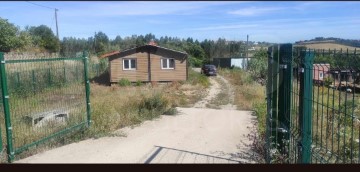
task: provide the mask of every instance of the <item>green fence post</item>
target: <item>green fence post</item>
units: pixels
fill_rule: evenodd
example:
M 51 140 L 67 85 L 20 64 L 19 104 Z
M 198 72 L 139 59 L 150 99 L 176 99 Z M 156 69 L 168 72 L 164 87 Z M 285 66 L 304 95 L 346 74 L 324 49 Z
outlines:
M 101 72 L 101 66 L 99 62 L 97 65 L 97 72 L 98 74 L 97 75 L 99 76 Z
M 266 155 L 265 159 L 266 163 L 271 163 L 271 161 L 270 150 L 272 146 L 273 140 L 271 137 L 272 126 L 271 125 L 272 101 L 272 89 L 273 75 L 272 71 L 273 53 L 273 46 L 269 47 L 268 48 L 268 69 L 267 74 L 268 74 L 267 78 L 266 89 L 267 98 L 266 96 L 267 105 L 267 109 L 266 126 L 266 134 L 265 138 L 266 144 Z
M 278 138 L 277 143 L 279 147 L 280 153 L 288 155 L 288 145 L 290 138 L 290 116 L 291 102 L 292 80 L 292 44 L 281 44 L 279 48 L 279 86 L 278 109 L 278 125 L 277 132 Z
M 75 73 L 76 76 L 76 81 L 80 80 L 78 78 L 78 68 L 76 66 L 75 71 L 76 75 Z
M 91 123 L 91 119 L 90 102 L 90 82 L 88 76 L 88 59 L 87 54 L 84 50 L 83 54 L 84 70 L 84 77 L 86 93 L 86 101 L 87 115 L 88 127 L 90 127 Z
M 20 73 L 18 72 L 16 72 L 16 76 L 17 80 L 16 78 L 17 82 L 17 87 L 19 90 L 20 86 Z
M 32 81 L 33 91 L 35 94 L 36 90 L 36 82 L 34 81 L 36 81 L 35 77 L 35 73 L 33 69 L 32 72 Z
M 278 139 L 277 131 L 278 125 L 278 89 L 279 85 L 278 81 L 279 77 L 278 73 L 279 71 L 279 45 L 275 45 L 273 49 L 273 53 L 272 72 L 272 81 L 273 79 L 272 86 L 272 114 L 271 118 L 272 128 L 272 136 L 274 140 L 274 141 L 272 142 L 276 144 Z M 277 146 L 278 145 L 275 145 L 275 149 Z
M 63 71 L 64 79 L 64 83 L 66 83 L 66 68 L 64 64 Z
M 49 85 L 50 87 L 52 83 L 51 80 L 51 71 L 49 67 L 48 69 L 48 79 Z
M 0 66 L 1 84 L 2 90 L 1 88 L 2 94 L 3 103 L 5 118 L 6 134 L 7 142 L 7 146 L 8 162 L 12 162 L 14 158 L 14 154 L 13 145 L 12 140 L 13 142 L 12 133 L 12 128 L 10 116 L 10 112 L 9 99 L 7 83 L 6 77 L 5 62 L 4 56 L 3 53 L 0 52 L 0 62 L 1 60 Z
M 270 152 L 273 148 L 274 143 L 275 144 L 276 144 L 278 139 L 277 135 L 278 115 L 278 82 L 279 74 L 278 76 L 279 62 L 279 45 L 275 45 L 271 47 L 269 47 L 269 51 L 268 53 L 269 57 L 268 62 L 269 69 L 268 70 L 268 80 L 267 101 L 268 110 L 267 121 L 267 154 L 267 162 L 270 163 L 271 159 L 271 152 Z M 275 145 L 275 149 L 277 146 Z
M 299 145 L 300 148 L 299 153 L 299 162 L 304 163 L 311 163 L 311 151 L 312 137 L 311 139 L 312 133 L 312 97 L 313 75 L 313 68 L 314 52 L 309 50 L 303 50 L 300 55 L 301 61 L 300 87 L 299 100 L 299 122 L 301 139 Z
M 0 128 L 0 156 L 3 150 L 3 145 L 2 138 L 2 134 L 1 127 Z M 4 53 L 0 52 L 0 58 L 3 59 L 3 54 Z M 1 78 L 1 74 L 0 76 Z M 0 125 L 1 126 L 1 123 Z
M 0 157 L 2 155 L 3 147 L 2 139 L 1 128 L 0 129 Z
M 1 156 L 3 149 L 2 135 L 1 127 L 1 123 L 0 126 L 0 156 Z M 1 59 L 3 59 L 3 54 L 1 51 L 0 54 Z M 1 75 L 0 76 L 2 79 Z

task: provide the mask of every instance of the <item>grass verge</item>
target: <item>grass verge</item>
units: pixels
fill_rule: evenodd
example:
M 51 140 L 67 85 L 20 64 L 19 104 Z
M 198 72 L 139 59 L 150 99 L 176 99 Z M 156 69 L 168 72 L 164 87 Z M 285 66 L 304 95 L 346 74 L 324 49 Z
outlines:
M 238 110 L 248 110 L 253 111 L 253 114 L 257 117 L 257 121 L 255 123 L 256 127 L 251 131 L 255 131 L 246 137 L 253 142 L 249 145 L 252 149 L 252 150 L 258 154 L 254 160 L 259 163 L 264 163 L 265 147 L 265 142 L 266 120 L 266 112 L 265 87 L 258 83 L 254 81 L 250 74 L 240 69 L 233 68 L 235 69 L 218 69 L 219 74 L 229 81 L 232 86 L 234 90 L 234 103 L 237 107 Z
M 211 100 L 210 101 L 207 105 L 206 103 L 206 107 L 210 108 L 221 109 L 222 104 L 223 105 L 226 105 L 230 103 L 231 103 L 230 96 L 231 96 L 229 92 L 230 90 L 229 86 L 221 79 L 219 77 L 215 77 L 216 82 L 220 84 L 220 91 L 216 96 L 216 97 Z

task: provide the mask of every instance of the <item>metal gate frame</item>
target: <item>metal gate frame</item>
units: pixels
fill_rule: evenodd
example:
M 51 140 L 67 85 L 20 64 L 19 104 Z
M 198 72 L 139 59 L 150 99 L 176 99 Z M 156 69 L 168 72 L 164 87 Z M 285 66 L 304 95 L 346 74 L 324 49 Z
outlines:
M 302 51 L 300 55 L 301 66 L 300 75 L 301 83 L 300 81 L 299 108 L 299 114 L 298 118 L 291 115 L 291 111 L 293 110 L 296 100 L 293 100 L 293 83 L 292 79 L 293 75 L 293 48 L 292 44 L 278 44 L 268 48 L 268 66 L 267 97 L 266 144 L 266 162 L 269 163 L 273 162 L 272 157 L 276 154 L 283 157 L 283 161 L 287 163 L 310 163 L 311 141 L 311 123 L 312 117 L 311 102 L 312 92 L 305 92 L 301 90 L 307 90 L 312 88 L 312 63 L 314 56 L 314 52 L 310 51 Z M 297 130 L 295 126 L 299 127 Z
M 19 154 L 24 151 L 31 147 L 41 144 L 51 139 L 65 134 L 76 129 L 80 128 L 84 126 L 90 127 L 91 123 L 90 94 L 90 83 L 88 75 L 88 55 L 84 50 L 82 57 L 72 58 L 62 58 L 40 59 L 14 60 L 5 60 L 3 52 L 0 52 L 0 73 L 1 89 L 3 105 L 4 110 L 5 122 L 6 139 L 7 145 L 6 144 L 8 159 L 9 163 L 13 162 L 16 154 Z M 19 148 L 15 149 L 13 145 L 13 139 L 12 128 L 9 103 L 9 97 L 7 81 L 6 69 L 5 67 L 6 63 L 14 63 L 50 61 L 60 61 L 62 60 L 82 60 L 84 67 L 84 82 L 86 98 L 86 113 L 87 121 L 64 129 L 58 132 L 54 133 L 39 140 L 23 146 Z M 2 150 L 3 144 L 1 139 L 0 140 L 0 150 Z M 0 127 L 0 139 L 1 138 L 1 129 Z

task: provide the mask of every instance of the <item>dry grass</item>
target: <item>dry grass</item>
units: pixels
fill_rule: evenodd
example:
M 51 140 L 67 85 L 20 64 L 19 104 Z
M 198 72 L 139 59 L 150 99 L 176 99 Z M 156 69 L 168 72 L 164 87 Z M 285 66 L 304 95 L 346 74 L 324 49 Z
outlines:
M 8 74 L 8 78 L 11 94 L 10 104 L 13 129 L 14 145 L 16 149 L 53 134 L 66 128 L 86 121 L 85 90 L 84 84 L 79 82 L 83 75 L 82 70 L 82 61 L 54 61 L 49 68 L 48 62 L 12 64 L 7 65 Z M 74 132 L 49 141 L 38 146 L 31 147 L 26 151 L 16 156 L 17 159 L 22 158 L 59 146 L 88 138 L 107 136 L 112 136 L 114 131 L 127 126 L 137 125 L 146 120 L 150 120 L 158 117 L 163 114 L 172 115 L 176 113 L 175 107 L 191 107 L 205 95 L 205 89 L 210 85 L 207 77 L 199 74 L 190 69 L 189 80 L 184 82 L 174 82 L 166 84 L 161 84 L 154 82 L 146 85 L 130 86 L 121 87 L 116 85 L 111 87 L 92 83 L 90 94 L 92 122 L 90 129 L 80 130 L 83 132 Z M 69 110 L 70 117 L 66 124 L 61 126 L 49 125 L 40 128 L 36 128 L 23 119 L 28 116 L 61 108 Z M 62 83 L 65 81 L 63 77 L 64 67 L 78 70 L 79 79 L 76 79 L 75 74 L 77 70 L 66 70 L 66 84 Z M 1 125 L 2 138 L 4 147 L 6 147 L 5 128 Z M 41 71 L 46 65 L 52 73 L 51 79 L 47 74 L 48 70 Z M 49 79 L 57 84 L 52 86 L 48 85 Z M 0 116 L 0 122 L 4 123 L 4 117 Z M 35 71 L 34 75 L 31 74 L 32 69 Z M 6 156 L 6 153 L 2 153 L 1 156 Z M 0 158 L 0 163 L 5 160 Z
M 221 88 L 219 93 L 218 93 L 214 99 L 210 100 L 210 101 L 207 105 L 206 103 L 206 107 L 211 108 L 220 109 L 221 107 L 221 105 L 228 105 L 226 104 L 231 103 L 230 96 L 232 95 L 229 95 L 229 89 L 230 89 L 228 85 L 221 79 L 217 77 L 214 79 L 219 83 Z
M 305 48 L 316 49 L 325 49 L 325 50 L 329 49 L 334 50 L 334 49 L 338 50 L 342 49 L 344 50 L 348 49 L 350 50 L 354 50 L 357 48 L 355 47 L 344 45 L 333 43 L 315 43 L 313 44 L 305 44 L 303 45 L 307 47 Z M 359 49 L 358 47 L 357 49 Z
M 235 90 L 235 102 L 234 102 L 238 107 L 239 110 L 254 110 L 254 105 L 260 102 L 265 100 L 265 87 L 259 84 L 254 81 L 252 81 L 251 76 L 247 73 L 241 70 L 237 69 L 222 69 L 218 72 L 227 79 L 234 86 Z
M 254 112 L 258 119 L 258 128 L 260 133 L 265 133 L 265 127 L 266 114 L 265 87 L 257 83 L 251 78 L 250 74 L 240 69 L 220 69 L 219 74 L 223 76 L 232 84 L 235 93 L 234 104 L 237 105 L 238 110 L 249 110 Z
M 31 147 L 26 151 L 16 156 L 16 159 L 23 158 L 56 147 L 89 138 L 96 138 L 104 136 L 113 136 L 112 132 L 124 127 L 136 125 L 148 120 L 159 117 L 163 114 L 172 115 L 176 113 L 175 107 L 179 106 L 184 107 L 190 107 L 204 96 L 205 86 L 201 84 L 207 82 L 203 78 L 199 79 L 198 75 L 193 75 L 190 81 L 184 82 L 175 82 L 167 84 L 158 84 L 156 83 L 138 86 L 128 86 L 122 87 L 115 85 L 110 87 L 92 83 L 90 87 L 91 114 L 93 123 L 90 128 L 69 134 L 61 136 L 61 138 L 54 139 L 39 146 Z M 35 132 L 32 126 L 21 122 L 22 115 L 32 112 L 41 112 L 55 108 L 59 108 L 63 105 L 73 104 L 72 102 L 65 98 L 69 93 L 71 97 L 78 94 L 84 94 L 84 85 L 80 84 L 80 89 L 73 89 L 71 85 L 60 88 L 50 88 L 33 96 L 27 97 L 19 97 L 14 99 L 10 99 L 12 116 L 15 115 L 13 123 L 16 140 L 15 147 L 17 148 L 30 143 L 58 131 L 58 127 L 49 128 L 47 127 L 43 128 L 41 133 Z M 79 114 L 85 114 L 85 103 L 83 103 L 80 108 Z M 84 115 L 80 115 L 82 119 L 78 119 L 75 123 L 81 122 L 86 120 Z M 5 133 L 2 127 L 3 142 L 5 140 Z M 72 90 L 81 91 L 73 94 Z M 46 102 L 46 106 L 42 107 L 40 106 Z M 0 121 L 5 120 L 0 117 Z M 68 123 L 67 127 L 72 124 Z M 78 83 L 75 87 L 78 88 Z
M 359 95 L 350 93 L 343 92 L 320 86 L 313 86 L 313 107 L 312 111 L 313 115 L 312 126 L 314 151 L 315 151 L 324 158 L 328 158 L 330 163 L 335 163 L 342 162 L 345 158 L 346 163 L 350 163 L 351 151 L 353 154 L 353 158 L 358 161 L 359 149 L 359 143 L 355 141 L 359 138 L 360 117 L 359 114 L 360 110 L 358 104 L 360 102 Z M 346 102 L 347 108 L 345 109 L 345 104 Z M 338 155 L 340 159 L 336 159 Z

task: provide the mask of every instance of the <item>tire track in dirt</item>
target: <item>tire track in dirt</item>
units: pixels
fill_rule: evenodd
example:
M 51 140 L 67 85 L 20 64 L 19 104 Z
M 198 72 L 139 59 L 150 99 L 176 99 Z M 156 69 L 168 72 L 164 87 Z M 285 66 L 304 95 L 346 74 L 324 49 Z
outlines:
M 211 104 L 211 102 L 216 102 L 217 97 L 222 91 L 227 90 L 226 92 L 228 100 L 229 103 L 225 105 L 219 105 L 220 110 L 221 109 L 232 110 L 236 110 L 238 106 L 234 105 L 234 99 L 235 95 L 234 90 L 229 82 L 225 78 L 218 74 L 216 77 L 209 77 L 209 80 L 211 84 L 210 88 L 208 88 L 207 92 L 207 96 L 201 100 L 194 104 L 196 105 L 192 106 L 195 108 L 207 108 L 207 105 Z M 218 80 L 223 83 L 224 84 L 220 84 Z M 199 69 L 195 70 L 195 71 L 199 71 Z

